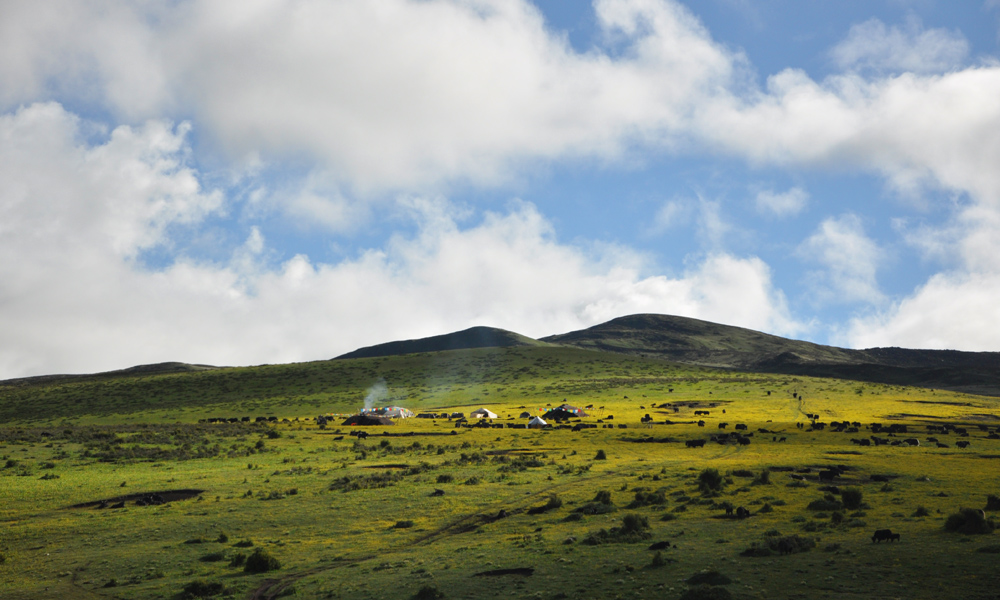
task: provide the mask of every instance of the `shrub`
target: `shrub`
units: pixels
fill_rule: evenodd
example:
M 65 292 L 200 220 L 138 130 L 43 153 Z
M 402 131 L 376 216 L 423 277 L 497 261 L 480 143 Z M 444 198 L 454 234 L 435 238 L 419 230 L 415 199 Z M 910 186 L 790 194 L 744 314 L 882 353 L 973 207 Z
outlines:
M 771 483 L 770 478 L 770 470 L 764 469 L 755 479 L 752 483 L 756 485 L 768 485 Z
M 246 560 L 244 570 L 247 573 L 261 573 L 281 569 L 280 562 L 265 550 L 261 548 L 257 548 Z
M 222 583 L 209 583 L 197 580 L 189 583 L 184 586 L 181 598 L 187 599 L 202 598 L 206 598 L 223 594 L 226 590 Z
M 844 514 L 836 510 L 831 516 L 831 521 L 835 524 L 840 524 L 844 519 Z
M 981 553 L 985 553 L 1000 554 L 1000 544 L 995 544 L 986 546 L 977 549 L 976 552 Z
M 414 600 L 442 600 L 446 597 L 442 592 L 432 585 L 425 585 L 418 590 L 411 598 Z
M 841 501 L 845 509 L 852 510 L 856 510 L 861 508 L 863 496 L 862 491 L 858 488 L 846 488 L 841 491 Z
M 199 558 L 200 561 L 205 562 L 217 562 L 225 560 L 225 553 L 221 551 L 207 554 Z
M 745 469 L 740 469 L 732 471 L 732 475 L 736 477 L 750 478 L 753 477 L 753 472 L 749 470 Z
M 698 487 L 701 492 L 707 494 L 711 494 L 717 492 L 722 489 L 724 482 L 723 478 L 717 469 L 709 468 L 704 470 L 699 474 L 698 481 Z
M 611 498 L 611 492 L 606 490 L 599 490 L 595 496 L 593 501 L 599 503 L 608 505 L 612 503 Z
M 248 540 L 243 540 L 238 542 L 234 544 L 234 547 L 243 548 L 247 548 L 252 547 L 255 545 L 254 544 L 251 540 L 247 539 Z
M 436 482 L 440 484 L 451 483 L 455 480 L 452 474 L 441 474 L 437 476 Z
M 229 538 L 225 532 L 220 532 L 219 535 L 216 540 L 217 543 L 227 543 Z
M 835 498 L 832 494 L 828 494 L 821 500 L 816 500 L 807 505 L 807 509 L 819 511 L 837 511 L 842 509 L 843 507 L 842 503 Z
M 710 570 L 701 572 L 690 577 L 685 581 L 690 585 L 712 585 L 716 586 L 721 585 L 728 585 L 732 583 L 731 579 L 715 570 Z
M 986 520 L 983 511 L 976 509 L 963 508 L 957 513 L 950 515 L 945 522 L 945 530 L 965 534 L 986 534 L 990 533 L 994 530 L 994 526 L 992 522 Z
M 232 557 L 229 564 L 230 567 L 242 567 L 245 563 L 247 558 L 245 554 L 241 552 L 236 552 Z
M 700 585 L 688 589 L 685 593 L 680 596 L 679 600 L 730 600 L 734 597 L 725 587 L 716 587 L 704 585 Z
M 649 529 L 649 525 L 647 517 L 637 514 L 631 513 L 624 516 L 623 520 L 622 529 L 625 533 L 637 532 Z
M 795 535 L 786 536 L 774 535 L 766 535 L 762 543 L 754 543 L 747 549 L 742 552 L 740 556 L 757 557 L 764 557 L 773 555 L 774 553 L 789 554 L 793 553 L 804 552 L 815 547 L 816 543 L 812 538 L 806 538 Z
M 918 506 L 912 516 L 915 517 L 926 517 L 930 515 L 929 510 L 922 506 Z
M 481 482 L 480 479 L 476 476 L 472 476 L 463 483 L 466 485 L 477 485 Z
M 659 568 L 664 566 L 667 564 L 667 560 L 662 556 L 662 552 L 657 551 L 651 561 L 649 568 Z
M 991 494 L 987 496 L 987 502 L 985 510 L 992 511 L 1000 511 L 1000 498 L 996 495 Z
M 602 449 L 597 451 L 595 458 L 595 460 L 606 460 L 607 458 L 605 451 Z
M 648 492 L 641 490 L 636 490 L 634 500 L 628 506 L 628 508 L 636 508 L 651 505 L 661 505 L 666 504 L 666 497 L 664 491 L 660 490 L 655 492 Z
M 392 528 L 398 529 L 411 528 L 414 526 L 414 522 L 411 520 L 402 520 L 396 522 Z
M 629 513 L 623 518 L 622 526 L 608 530 L 602 529 L 587 536 L 582 543 L 589 545 L 596 545 L 608 543 L 630 543 L 642 541 L 650 538 L 648 519 L 643 516 Z

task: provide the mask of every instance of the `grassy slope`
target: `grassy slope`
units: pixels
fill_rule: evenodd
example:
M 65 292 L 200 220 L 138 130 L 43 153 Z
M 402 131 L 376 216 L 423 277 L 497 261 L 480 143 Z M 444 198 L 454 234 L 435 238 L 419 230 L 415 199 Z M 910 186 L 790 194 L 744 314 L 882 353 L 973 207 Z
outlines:
M 1 586 L 5 598 L 170 598 L 191 580 L 219 581 L 244 598 L 271 576 L 295 587 L 300 597 L 404 599 L 430 583 L 452 598 L 536 597 L 677 598 L 686 587 L 680 580 L 709 567 L 738 580 L 728 588 L 743 597 L 985 597 L 994 591 L 995 555 L 974 552 L 997 538 L 944 533 L 943 518 L 961 506 L 982 506 L 987 492 L 1000 492 L 996 463 L 1000 444 L 974 429 L 969 450 L 928 446 L 921 426 L 922 447 L 857 448 L 845 434 L 799 430 L 805 412 L 819 413 L 823 421 L 997 423 L 1000 409 L 994 399 L 945 392 L 805 377 L 733 373 L 571 348 L 523 347 L 142 376 L 22 387 L 0 399 L 7 427 L 0 427 L 0 459 L 18 464 L 0 470 Z M 629 428 L 549 431 L 455 429 L 450 422 L 414 419 L 384 431 L 443 434 L 411 438 L 372 438 L 360 445 L 304 422 L 240 429 L 169 425 L 210 416 L 270 414 L 288 418 L 355 409 L 370 385 L 382 377 L 390 390 L 390 400 L 415 409 L 486 406 L 505 417 L 563 402 L 595 405 L 595 414 Z M 768 486 L 734 474 L 745 469 L 757 474 L 769 466 L 824 467 L 833 464 L 851 466 L 847 484 L 862 487 L 868 507 L 839 525 L 805 506 L 823 495 L 816 482 L 793 488 L 786 472 L 773 472 Z M 587 533 L 617 525 L 628 511 L 649 517 L 653 540 L 667 539 L 680 548 L 663 553 L 674 562 L 652 570 L 646 544 L 582 545 Z M 66 510 L 69 505 L 132 491 L 205 488 L 202 500 L 120 510 Z M 277 574 L 247 576 L 223 563 L 197 560 L 210 552 L 236 553 L 233 542 L 246 538 L 267 549 L 285 565 Z M 102 462 L 95 452 L 129 445 L 223 449 L 210 459 Z M 770 530 L 819 538 L 817 549 L 785 557 L 745 558 L 738 554 Z M 758 433 L 750 446 L 716 445 L 687 450 L 682 440 L 708 437 L 722 420 L 778 431 L 785 444 Z M 391 472 L 398 463 L 418 468 L 389 487 L 345 492 L 331 489 L 338 481 Z M 610 491 L 618 511 L 567 522 L 570 513 L 592 499 L 598 490 Z M 696 475 L 709 466 L 731 476 L 719 498 L 703 498 L 696 488 Z M 719 500 L 747 506 L 757 514 L 744 522 L 717 519 Z M 481 569 L 534 566 L 533 577 L 472 578 Z M 637 490 L 664 490 L 667 504 L 627 509 Z M 487 452 L 536 456 L 540 465 L 511 470 Z M 882 526 L 903 533 L 902 544 L 871 544 L 871 531 Z M 564 506 L 543 515 L 528 515 L 523 509 L 544 504 L 555 492 Z M 679 424 L 639 428 L 639 418 L 647 413 Z M 692 405 L 712 411 L 705 429 L 695 424 Z M 652 404 L 676 403 L 679 412 L 657 413 Z M 503 508 L 513 516 L 490 523 L 485 518 Z M 889 486 L 869 480 L 875 473 L 894 476 Z M 930 517 L 912 517 L 918 505 L 928 509 Z M 648 435 L 674 442 L 637 443 Z M 606 450 L 607 460 L 593 460 L 598 450 Z M 112 577 L 122 586 L 102 588 Z M 223 530 L 230 541 L 213 542 Z M 196 536 L 210 541 L 185 545 Z M 768 502 L 774 512 L 757 512 Z

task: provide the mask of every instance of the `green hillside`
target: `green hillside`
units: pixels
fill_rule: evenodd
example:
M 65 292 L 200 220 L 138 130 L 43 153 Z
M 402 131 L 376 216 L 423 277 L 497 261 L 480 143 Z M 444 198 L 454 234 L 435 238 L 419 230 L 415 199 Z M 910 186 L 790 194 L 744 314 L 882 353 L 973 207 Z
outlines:
M 986 598 L 995 593 L 996 512 L 980 513 L 1000 491 L 995 465 L 1000 452 L 1000 404 L 996 398 L 882 384 L 708 368 L 651 357 L 552 345 L 525 345 L 238 368 L 148 367 L 98 375 L 17 380 L 0 385 L 0 596 L 14 600 L 77 599 L 316 598 L 378 600 L 467 599 L 591 600 L 725 598 Z M 315 416 L 356 411 L 370 394 L 376 404 L 399 404 L 418 412 L 453 413 L 486 406 L 499 415 L 490 423 L 412 417 L 379 427 L 343 426 L 340 416 L 321 424 Z M 527 420 L 565 402 L 587 411 L 567 422 L 529 430 Z M 874 532 L 888 528 L 901 540 L 873 543 Z M 874 424 L 908 428 L 904 435 L 877 431 Z M 208 423 L 212 417 L 251 418 L 251 422 Z

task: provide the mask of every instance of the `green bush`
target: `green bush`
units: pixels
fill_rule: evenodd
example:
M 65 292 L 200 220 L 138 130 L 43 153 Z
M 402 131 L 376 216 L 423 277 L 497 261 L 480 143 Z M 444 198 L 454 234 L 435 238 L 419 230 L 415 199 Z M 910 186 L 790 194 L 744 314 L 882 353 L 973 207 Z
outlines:
M 414 600 L 442 600 L 446 597 L 442 592 L 432 585 L 425 585 L 418 590 L 411 598 Z
M 734 597 L 725 587 L 716 587 L 704 585 L 699 585 L 688 589 L 685 593 L 680 596 L 679 600 L 730 600 Z
M 647 492 L 643 490 L 635 490 L 634 500 L 628 505 L 628 508 L 637 508 L 650 505 L 664 505 L 667 501 L 664 491 L 660 490 L 653 492 Z
M 852 510 L 860 509 L 862 505 L 863 494 L 861 489 L 857 488 L 846 488 L 841 491 L 841 501 L 845 509 Z
M 965 534 L 986 534 L 991 533 L 994 529 L 994 524 L 986 519 L 982 510 L 977 509 L 963 508 L 957 513 L 950 515 L 945 522 L 945 530 Z
M 227 592 L 223 584 L 215 582 L 209 583 L 197 580 L 189 583 L 184 586 L 181 598 L 185 600 L 199 598 L 207 598 L 220 595 Z
M 246 560 L 244 568 L 244 572 L 249 573 L 261 573 L 281 569 L 280 562 L 265 550 L 261 548 L 257 548 Z
M 639 532 L 650 528 L 648 518 L 644 516 L 632 513 L 625 515 L 622 522 L 622 531 L 626 533 Z
M 915 517 L 926 517 L 930 515 L 929 511 L 925 507 L 921 505 L 922 506 L 918 506 L 912 516 Z
M 715 493 L 722 489 L 724 483 L 724 479 L 717 469 L 709 468 L 702 471 L 698 477 L 698 487 L 701 492 L 707 494 Z
M 441 474 L 437 476 L 436 482 L 440 484 L 451 483 L 454 481 L 454 476 L 450 474 Z
M 831 494 L 826 494 L 823 500 L 816 500 L 807 505 L 807 510 L 826 511 L 840 511 L 843 507 L 842 503 L 836 499 L 836 497 Z
M 241 552 L 236 552 L 231 558 L 229 565 L 231 567 L 240 567 L 244 566 L 247 558 L 245 554 Z
M 711 570 L 698 573 L 688 578 L 685 582 L 691 585 L 711 585 L 715 586 L 732 584 L 732 580 L 728 577 L 715 570 Z
M 234 544 L 234 547 L 245 548 L 253 547 L 255 545 L 254 544 L 251 540 L 247 539 L 248 540 L 243 540 L 238 542 Z
M 760 473 L 755 479 L 752 483 L 756 485 L 768 485 L 771 483 L 770 478 L 770 471 L 767 469 L 763 469 Z
M 602 449 L 597 451 L 595 458 L 595 460 L 606 460 L 607 456 L 604 450 Z
M 225 553 L 221 551 L 207 554 L 199 558 L 200 561 L 205 562 L 217 562 L 225 560 Z
M 414 522 L 411 520 L 402 520 L 396 522 L 392 528 L 399 529 L 411 528 L 414 526 Z
M 987 496 L 987 502 L 985 510 L 992 511 L 1000 511 L 1000 496 L 991 494 Z
M 592 501 L 607 505 L 612 504 L 611 496 L 611 492 L 606 490 L 599 490 Z

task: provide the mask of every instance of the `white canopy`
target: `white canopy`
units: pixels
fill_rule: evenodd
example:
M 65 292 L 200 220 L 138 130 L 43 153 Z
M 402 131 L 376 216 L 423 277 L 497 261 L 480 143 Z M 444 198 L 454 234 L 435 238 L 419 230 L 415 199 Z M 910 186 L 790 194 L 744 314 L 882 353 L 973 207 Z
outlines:
M 540 417 L 536 416 L 529 421 L 528 426 L 530 428 L 543 428 L 548 423 Z
M 479 409 L 475 410 L 470 413 L 470 416 L 474 418 L 488 418 L 492 419 L 497 418 L 497 414 L 483 407 Z

